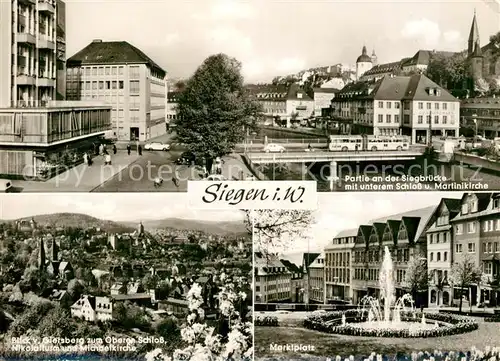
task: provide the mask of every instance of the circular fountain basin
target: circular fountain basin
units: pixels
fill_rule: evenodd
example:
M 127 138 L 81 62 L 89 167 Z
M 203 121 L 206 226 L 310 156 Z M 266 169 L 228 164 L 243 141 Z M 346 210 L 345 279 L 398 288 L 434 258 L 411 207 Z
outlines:
M 437 328 L 436 324 L 425 323 L 419 322 L 404 322 L 406 321 L 397 322 L 389 321 L 391 322 L 381 321 L 365 321 L 367 322 L 353 323 L 347 324 L 353 328 L 367 330 L 379 329 L 383 330 L 400 331 L 408 330 L 411 331 L 432 330 Z

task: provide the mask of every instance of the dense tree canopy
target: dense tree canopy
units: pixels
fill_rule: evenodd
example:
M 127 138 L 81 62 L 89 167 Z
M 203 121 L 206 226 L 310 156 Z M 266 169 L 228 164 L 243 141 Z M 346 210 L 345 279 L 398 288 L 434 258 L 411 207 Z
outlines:
M 187 145 L 189 149 L 199 157 L 204 157 L 208 162 L 217 157 L 228 154 L 233 150 L 236 144 L 243 141 L 247 129 L 253 129 L 255 125 L 255 120 L 260 111 L 259 104 L 251 100 L 244 86 L 240 63 L 235 59 L 223 54 L 219 54 L 208 57 L 187 82 L 184 89 L 179 95 L 177 113 L 180 120 L 177 124 L 176 133 L 179 141 Z
M 438 54 L 432 56 L 427 69 L 427 76 L 435 82 L 449 90 L 459 90 L 467 88 L 467 82 L 469 78 L 467 55 L 465 51 L 451 56 L 446 56 Z
M 450 280 L 454 285 L 454 286 L 458 287 L 463 291 L 468 289 L 471 285 L 480 281 L 481 279 L 482 272 L 480 268 L 476 266 L 474 259 L 469 255 L 471 254 L 466 253 L 455 262 L 452 267 L 450 274 Z M 459 310 L 461 313 L 462 309 L 462 305 L 463 297 L 460 297 Z

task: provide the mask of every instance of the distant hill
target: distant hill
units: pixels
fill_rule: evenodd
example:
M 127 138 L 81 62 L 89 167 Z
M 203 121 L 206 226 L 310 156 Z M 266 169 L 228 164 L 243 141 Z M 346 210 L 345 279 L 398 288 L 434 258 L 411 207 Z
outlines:
M 227 235 L 244 236 L 248 234 L 244 223 L 235 221 L 201 221 L 189 219 L 169 218 L 159 220 L 143 221 L 143 224 L 146 230 L 149 228 L 164 229 L 191 230 L 204 232 L 215 235 Z M 137 227 L 138 223 L 125 223 L 129 226 Z
M 88 215 L 77 213 L 55 213 L 53 214 L 46 214 L 33 216 L 12 220 L 4 220 L 1 222 L 30 221 L 33 217 L 37 224 L 44 226 L 60 227 L 99 228 L 109 232 L 115 232 L 119 233 L 124 232 L 130 232 L 134 231 L 134 228 L 117 222 L 99 219 Z
M 119 222 L 99 219 L 88 215 L 76 213 L 54 213 L 27 217 L 13 220 L 0 220 L 0 222 L 30 221 L 33 217 L 36 223 L 43 226 L 64 227 L 99 228 L 106 231 L 119 233 L 124 232 L 132 232 L 137 229 L 139 222 Z M 218 235 L 225 235 L 244 236 L 248 234 L 245 226 L 243 222 L 231 221 L 202 221 L 186 219 L 172 218 L 167 219 L 143 221 L 143 224 L 146 230 L 153 228 L 160 229 L 192 230 L 205 232 L 209 234 Z

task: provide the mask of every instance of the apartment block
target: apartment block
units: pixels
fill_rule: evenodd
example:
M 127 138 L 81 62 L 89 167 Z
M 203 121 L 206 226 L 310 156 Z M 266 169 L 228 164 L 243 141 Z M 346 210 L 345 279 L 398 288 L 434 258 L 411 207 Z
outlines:
M 262 303 L 283 302 L 291 300 L 291 284 L 292 274 L 284 264 L 276 257 L 272 255 L 264 255 L 258 252 L 256 252 L 254 260 L 255 286 L 255 303 Z
M 412 143 L 426 143 L 432 136 L 458 136 L 460 104 L 458 100 L 441 87 L 422 74 L 408 76 L 397 76 L 387 75 L 379 80 L 362 81 L 349 84 L 340 91 L 332 101 L 332 113 L 334 120 L 338 121 L 344 132 L 356 134 L 389 135 L 406 135 L 411 136 Z
M 325 264 L 324 268 L 325 272 L 325 300 L 327 304 L 330 301 L 342 300 L 351 301 L 353 297 L 352 278 L 353 276 L 351 271 L 352 263 L 352 253 L 358 231 L 358 229 L 344 230 L 338 234 L 333 238 L 332 243 L 325 248 Z
M 0 7 L 0 108 L 13 107 L 35 107 L 44 106 L 48 101 L 56 100 L 57 78 L 57 67 L 62 58 L 58 53 L 59 43 L 64 41 L 64 34 L 58 34 L 58 30 L 64 29 L 64 19 L 57 14 L 64 9 L 64 2 L 54 0 L 20 0 L 18 1 L 1 1 Z M 58 19 L 61 26 L 58 27 Z
M 140 50 L 132 45 L 124 41 L 114 42 L 106 42 L 96 39 L 92 43 L 67 60 L 67 87 L 66 91 L 68 100 L 91 100 L 104 102 L 112 107 L 111 117 L 112 127 L 110 135 L 120 141 L 145 141 L 166 133 L 166 110 L 167 94 L 166 71 Z
M 453 290 L 449 277 L 454 260 L 453 257 L 453 249 L 454 229 L 451 224 L 451 220 L 460 212 L 460 199 L 451 199 L 443 198 L 437 208 L 436 220 L 432 226 L 427 230 L 427 254 L 429 277 L 429 306 L 449 306 L 453 304 Z

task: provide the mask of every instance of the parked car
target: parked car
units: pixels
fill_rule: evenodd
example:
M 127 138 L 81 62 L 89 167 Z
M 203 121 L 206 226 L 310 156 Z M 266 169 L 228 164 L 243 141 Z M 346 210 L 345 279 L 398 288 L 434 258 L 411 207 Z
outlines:
M 264 151 L 267 153 L 282 153 L 286 151 L 285 147 L 281 146 L 283 145 L 275 144 L 269 144 L 264 147 Z
M 196 161 L 196 157 L 194 153 L 190 152 L 183 152 L 179 158 L 177 159 L 175 163 L 179 165 L 187 164 L 189 165 L 195 162 Z
M 0 193 L 8 193 L 12 188 L 12 184 L 10 180 L 0 180 Z
M 144 150 L 155 151 L 169 151 L 170 149 L 170 145 L 165 143 L 157 142 L 153 142 L 149 143 L 146 143 L 144 146 Z

